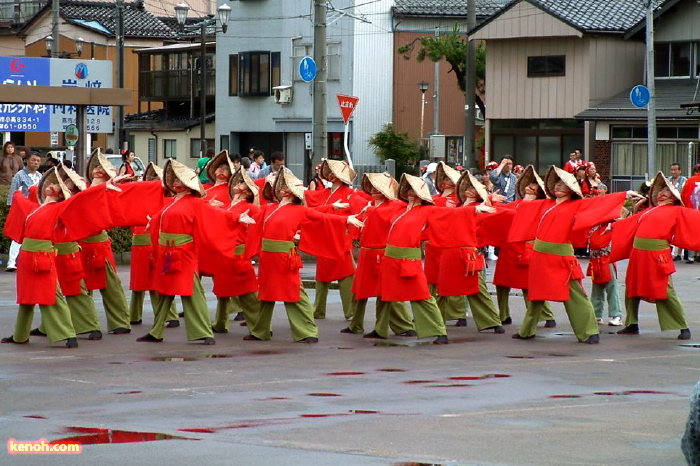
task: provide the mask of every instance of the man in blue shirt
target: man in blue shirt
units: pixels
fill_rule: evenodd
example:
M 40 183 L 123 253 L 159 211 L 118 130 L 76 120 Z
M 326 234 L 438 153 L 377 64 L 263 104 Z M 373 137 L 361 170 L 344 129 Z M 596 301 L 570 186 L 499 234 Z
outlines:
M 14 192 L 20 190 L 23 196 L 28 197 L 29 187 L 37 185 L 42 175 L 38 171 L 41 164 L 41 155 L 36 152 L 32 152 L 30 156 L 26 158 L 26 167 L 15 174 L 11 183 L 7 201 L 7 205 L 11 205 Z M 16 262 L 20 249 L 20 244 L 13 241 L 10 247 L 8 262 L 6 271 L 11 272 L 16 271 Z
M 513 160 L 508 154 L 502 158 L 500 165 L 496 168 L 492 170 L 489 176 L 494 186 L 494 191 L 506 197 L 505 203 L 509 203 L 515 201 L 517 177 L 512 171 L 513 167 Z

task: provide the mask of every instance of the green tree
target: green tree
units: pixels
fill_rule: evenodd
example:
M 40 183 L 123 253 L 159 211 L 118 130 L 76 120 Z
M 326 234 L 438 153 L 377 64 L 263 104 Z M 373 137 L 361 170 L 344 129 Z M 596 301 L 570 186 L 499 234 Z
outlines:
M 416 164 L 420 158 L 420 150 L 417 144 L 411 140 L 407 132 L 403 133 L 396 133 L 392 123 L 386 123 L 381 130 L 369 139 L 368 143 L 375 151 L 380 160 L 384 162 L 388 159 L 392 159 L 396 161 L 396 177 L 399 178 L 402 173 L 414 173 Z
M 432 35 L 416 39 L 399 47 L 398 52 L 404 54 L 404 59 L 409 60 L 417 44 L 421 44 L 415 57 L 418 62 L 422 62 L 427 58 L 435 63 L 445 59 L 451 66 L 450 73 L 454 72 L 460 91 L 465 92 L 466 76 L 466 53 L 467 49 L 466 36 L 460 33 L 456 23 L 451 32 L 437 36 Z M 486 51 L 483 43 L 478 43 L 476 50 L 476 83 L 475 95 L 476 103 L 485 117 L 486 111 L 484 101 L 485 63 Z

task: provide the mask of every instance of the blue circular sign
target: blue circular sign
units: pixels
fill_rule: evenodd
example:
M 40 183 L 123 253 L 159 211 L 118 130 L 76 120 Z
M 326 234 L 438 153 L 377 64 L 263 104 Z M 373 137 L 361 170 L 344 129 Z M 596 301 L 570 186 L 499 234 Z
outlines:
M 83 63 L 80 63 L 76 65 L 75 70 L 75 76 L 79 79 L 85 79 L 88 77 L 89 71 L 87 65 Z
M 306 82 L 310 82 L 314 80 L 316 76 L 317 72 L 317 67 L 316 63 L 312 57 L 306 56 L 300 61 L 299 68 L 299 74 L 302 80 Z
M 632 103 L 635 107 L 641 108 L 645 107 L 649 104 L 651 96 L 649 90 L 646 86 L 638 85 L 631 89 L 630 95 L 630 99 Z

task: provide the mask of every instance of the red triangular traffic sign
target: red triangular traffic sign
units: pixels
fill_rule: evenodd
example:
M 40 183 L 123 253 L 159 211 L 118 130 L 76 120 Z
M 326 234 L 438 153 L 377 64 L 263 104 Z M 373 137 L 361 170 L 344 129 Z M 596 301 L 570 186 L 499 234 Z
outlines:
M 349 120 L 353 113 L 359 100 L 358 97 L 340 94 L 337 94 L 337 97 L 341 112 L 343 120 L 346 125 L 349 123 Z

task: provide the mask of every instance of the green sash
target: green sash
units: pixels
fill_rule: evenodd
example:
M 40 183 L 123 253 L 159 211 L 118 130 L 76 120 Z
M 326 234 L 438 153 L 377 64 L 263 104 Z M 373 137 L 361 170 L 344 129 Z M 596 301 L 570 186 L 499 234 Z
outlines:
M 661 239 L 653 239 L 634 237 L 633 246 L 634 249 L 648 251 L 659 251 L 671 248 L 670 247 L 670 243 L 668 241 Z
M 132 237 L 132 245 L 135 246 L 145 246 L 150 245 L 152 244 L 151 239 L 151 235 L 149 234 L 134 234 Z
M 410 260 L 421 260 L 421 248 L 405 247 L 400 247 L 391 245 L 387 245 L 385 249 L 385 257 L 397 259 Z
M 262 251 L 266 252 L 283 253 L 287 253 L 293 250 L 295 246 L 293 241 L 276 240 L 268 239 L 262 239 Z
M 53 243 L 49 240 L 43 240 L 28 238 L 24 238 L 21 245 L 21 250 L 32 252 L 50 252 L 54 251 Z
M 192 235 L 184 234 L 173 234 L 161 232 L 159 235 L 159 244 L 163 246 L 182 246 L 193 242 L 193 238 Z
M 77 242 L 65 242 L 63 243 L 57 243 L 54 245 L 59 255 L 64 255 L 76 253 L 80 252 L 80 248 Z
M 534 251 L 542 253 L 551 255 L 564 256 L 574 256 L 574 251 L 573 246 L 569 243 L 555 243 L 544 241 L 539 239 L 535 239 L 534 244 Z
M 108 241 L 110 240 L 106 231 L 102 231 L 100 234 L 91 236 L 88 237 L 83 239 L 82 241 L 86 243 L 98 243 Z

